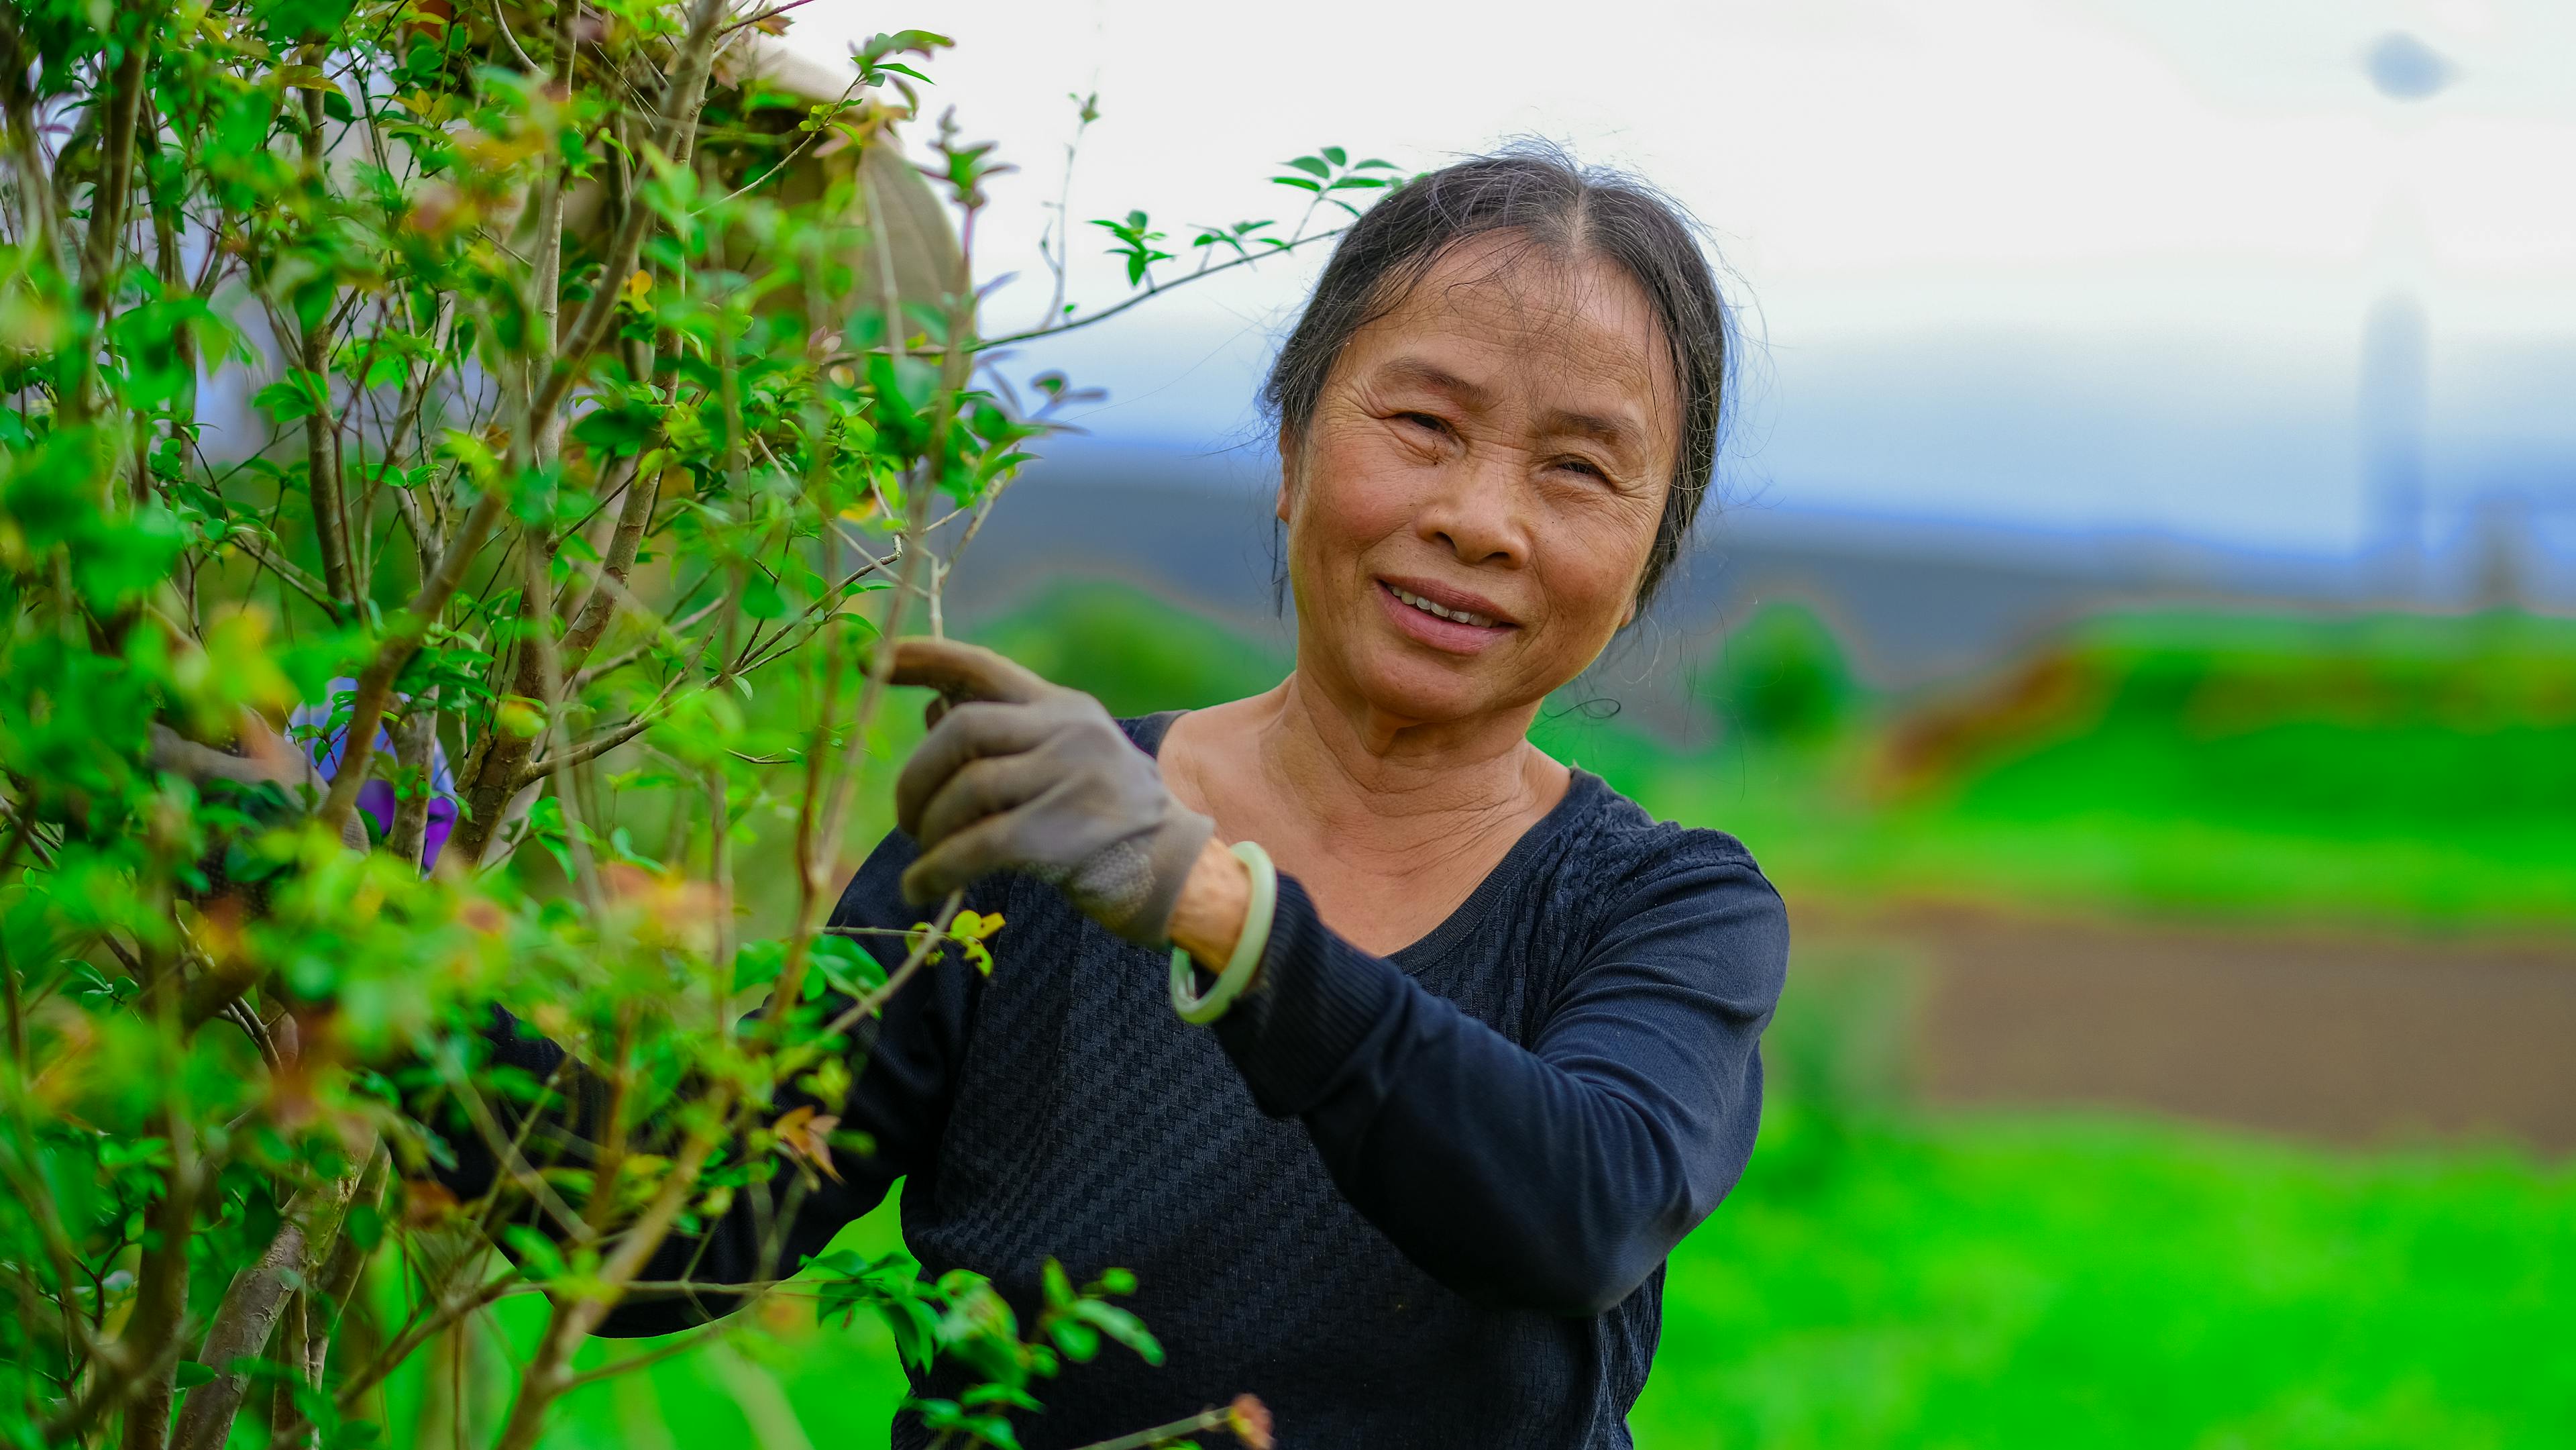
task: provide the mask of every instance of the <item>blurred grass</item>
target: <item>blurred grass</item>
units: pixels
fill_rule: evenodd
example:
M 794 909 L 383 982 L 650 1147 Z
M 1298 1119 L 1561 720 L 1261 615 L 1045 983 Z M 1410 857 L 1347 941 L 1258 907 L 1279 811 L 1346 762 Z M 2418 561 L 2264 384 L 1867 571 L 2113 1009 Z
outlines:
M 2441 827 L 2299 823 L 2216 814 L 2166 814 L 2074 797 L 2048 808 L 2014 812 L 1976 798 L 1890 801 L 1868 797 L 1828 763 L 1754 756 L 1732 771 L 1649 759 L 1623 774 L 1615 764 L 1603 773 L 1660 816 L 1722 827 L 1744 838 L 1782 892 L 1804 900 L 1926 898 L 2252 923 L 2289 921 L 2420 931 L 2561 931 L 2576 923 L 2576 814 L 2564 820 L 2462 821 Z
M 1632 1427 L 1646 1450 L 1728 1446 L 2518 1447 L 2567 1445 L 2576 1422 L 2576 1173 L 2504 1148 L 2333 1154 L 2196 1128 L 2086 1115 L 1927 1115 L 1906 1107 L 1897 1058 L 1909 981 L 1901 963 L 1820 959 L 1802 952 L 1767 1048 L 1775 1092 L 1748 1178 L 1669 1262 L 1662 1343 Z M 1736 831 L 1793 898 L 1936 895 L 2224 918 L 2308 918 L 2438 929 L 2559 929 L 2576 914 L 2576 628 L 2517 619 L 2319 621 L 2160 615 L 2098 622 L 2058 643 L 2040 671 L 1929 701 L 1871 700 L 1810 620 L 1757 620 L 1708 674 L 1707 701 L 1726 729 L 1716 748 L 1690 755 L 1576 709 L 1544 714 L 1533 737 L 1669 817 Z M 742 1335 L 576 1394 L 548 1446 L 682 1450 L 880 1446 L 902 1383 L 877 1325 L 815 1328 L 790 1302 L 770 1336 Z M 1158 600 L 1103 585 L 1068 589 L 977 633 L 1053 678 L 1095 692 L 1120 714 L 1211 704 L 1273 684 L 1285 661 Z M 421 1445 L 418 1375 L 395 1395 L 395 1443 Z M 872 1252 L 898 1243 L 891 1204 L 844 1236 Z M 854 827 L 853 852 L 885 828 L 873 809 Z M 899 710 L 885 744 L 900 751 L 917 727 Z
M 1786 1103 L 1770 1117 L 1745 1185 L 1669 1262 L 1662 1348 L 1632 1424 L 1641 1447 L 2084 1446 L 2448 1447 L 2560 1445 L 2576 1417 L 2576 1262 L 2569 1252 L 2576 1180 L 2503 1154 L 2342 1159 L 2178 1128 L 2072 1118 L 1884 1120 L 1830 1129 Z
M 1839 658 L 1803 658 L 1780 641 L 1801 641 L 1808 656 L 1839 648 L 1819 630 L 1767 627 L 1759 614 L 1744 629 L 1763 668 L 1747 679 L 1730 641 L 1710 705 L 1732 729 L 1715 750 L 1689 757 L 1632 745 L 1608 753 L 1626 772 L 1612 779 L 1661 814 L 1743 835 L 1785 891 L 1850 898 L 1930 896 L 2235 920 L 2303 920 L 2427 930 L 2565 928 L 2576 921 L 2576 623 L 2519 616 L 2310 618 L 2174 612 L 2113 616 L 2086 623 L 1990 678 L 1902 699 L 1871 699 L 1850 689 Z M 1791 738 L 1759 726 L 1782 709 L 1761 692 L 1805 680 L 1791 698 L 1839 700 L 1838 723 Z

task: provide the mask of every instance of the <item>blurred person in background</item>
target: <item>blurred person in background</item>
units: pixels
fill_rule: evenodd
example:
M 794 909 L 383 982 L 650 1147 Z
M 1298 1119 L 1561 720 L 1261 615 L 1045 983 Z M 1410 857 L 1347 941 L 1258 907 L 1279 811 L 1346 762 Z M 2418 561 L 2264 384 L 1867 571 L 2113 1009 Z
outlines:
M 1160 1368 L 1117 1354 L 1064 1370 L 1023 1443 L 1077 1446 L 1254 1392 L 1296 1445 L 1621 1446 L 1656 1343 L 1665 1255 L 1729 1193 L 1751 1154 L 1763 1095 L 1757 1040 L 1780 994 L 1789 943 L 1781 900 L 1735 838 L 1656 821 L 1595 776 L 1554 761 L 1525 739 L 1536 710 L 1631 622 L 1681 550 L 1709 484 L 1726 401 L 1730 321 L 1706 254 L 1677 210 L 1641 185 L 1535 151 L 1471 160 L 1415 180 L 1364 215 L 1341 241 L 1266 385 L 1284 465 L 1277 503 L 1299 627 L 1294 672 L 1267 693 L 1212 708 L 1127 719 L 975 646 L 915 639 L 896 645 L 895 679 L 939 690 L 934 725 L 898 781 L 898 823 L 845 890 L 835 930 L 899 933 L 951 895 L 1008 921 L 989 977 L 956 960 L 925 969 L 892 998 L 846 1102 L 814 1105 L 872 1136 L 877 1150 L 807 1197 L 786 1238 L 792 1265 L 904 1180 L 904 1238 L 928 1274 L 971 1268 L 1032 1313 L 1050 1255 L 1082 1278 L 1121 1265 L 1138 1276 L 1132 1305 L 1168 1352 Z M 743 1195 L 731 1215 L 644 1277 L 754 1278 L 763 1236 Z M 612 1332 L 663 1333 L 725 1308 L 685 1294 L 621 1309 Z M 499 1051 L 542 1076 L 561 1049 L 505 1033 Z M 928 1443 L 907 1419 L 895 1443 Z

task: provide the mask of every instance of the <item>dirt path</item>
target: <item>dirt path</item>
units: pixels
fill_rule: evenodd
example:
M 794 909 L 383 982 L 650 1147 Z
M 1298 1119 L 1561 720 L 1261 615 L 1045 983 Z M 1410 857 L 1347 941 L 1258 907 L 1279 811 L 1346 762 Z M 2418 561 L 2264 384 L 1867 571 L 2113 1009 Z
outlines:
M 1798 922 L 1804 947 L 1891 946 L 1920 972 L 1910 1043 L 1912 1075 L 1920 1093 L 1933 1103 L 2045 1105 L 2079 1103 L 2151 1110 L 2339 1143 L 2372 1144 L 2435 1137 L 2506 1137 L 2553 1152 L 2576 1151 L 2576 944 L 2227 932 L 2199 928 L 2027 918 L 1952 908 L 1911 907 L 1872 915 L 1811 917 Z

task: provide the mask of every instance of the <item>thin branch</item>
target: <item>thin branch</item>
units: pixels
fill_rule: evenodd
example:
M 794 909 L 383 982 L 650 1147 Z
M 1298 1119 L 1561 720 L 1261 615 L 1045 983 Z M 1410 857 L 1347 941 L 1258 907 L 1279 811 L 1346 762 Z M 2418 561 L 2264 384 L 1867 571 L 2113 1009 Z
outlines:
M 92 321 L 104 320 L 111 304 L 119 251 L 125 234 L 138 135 L 148 88 L 147 64 L 157 43 L 166 5 L 155 3 L 135 10 L 135 27 L 97 105 L 105 119 L 105 133 L 92 190 L 89 224 L 82 252 L 79 282 L 81 314 Z M 78 348 L 83 364 L 71 401 L 76 415 L 86 414 L 94 403 L 91 393 L 96 354 L 89 344 Z
M 1054 288 L 1041 330 L 1051 330 L 1055 321 L 1064 315 L 1070 260 L 1070 188 L 1081 144 L 1089 126 L 1098 117 L 1096 89 L 1090 96 L 1078 99 L 1077 129 L 1065 148 L 1065 164 L 1060 183 L 1059 197 L 1052 206 L 1056 218 L 1049 229 L 1054 235 L 1055 245 L 1050 249 L 1047 236 L 1043 231 L 1039 240 L 1040 253 L 1053 275 Z
M 139 1388 L 173 1372 L 187 1341 L 192 1337 L 193 1325 L 184 1325 L 159 1346 L 152 1361 L 132 1373 L 93 1375 L 88 1391 L 56 1419 L 46 1424 L 39 1442 L 48 1446 L 77 1444 L 95 1421 L 122 1408 Z
M 1307 245 L 1342 235 L 1348 228 L 1343 226 L 1301 237 L 1264 252 L 1256 252 L 1161 283 L 1152 284 L 1134 296 L 1102 310 L 1051 327 L 1028 330 L 999 337 L 978 340 L 967 351 L 980 352 L 1071 332 L 1103 322 L 1165 293 L 1202 279 L 1292 252 Z M 939 356 L 944 348 L 914 349 L 914 356 Z
M 695 1351 L 752 1321 L 753 1316 L 738 1312 L 698 1327 L 692 1332 L 672 1336 L 648 1351 L 611 1360 L 590 1370 L 571 1375 L 563 1384 L 563 1393 L 569 1393 L 592 1384 L 645 1369 L 678 1355 Z M 743 1286 L 702 1286 L 739 1294 Z M 627 1285 L 629 1292 L 646 1287 L 641 1281 Z
M 224 542 L 239 550 L 322 608 L 327 616 L 335 620 L 345 616 L 342 602 L 334 597 L 326 585 L 246 532 L 229 535 Z
M 1144 1450 L 1197 1433 L 1228 1426 L 1232 1413 L 1229 1409 L 1212 1408 L 1182 1420 L 1087 1445 L 1080 1450 Z
M 758 24 L 801 7 L 813 0 L 789 0 L 789 3 L 780 5 L 726 25 L 718 32 L 719 36 L 728 35 L 737 30 Z
M 540 551 L 532 545 L 523 551 L 523 600 L 528 631 L 522 645 L 536 662 L 543 725 L 533 749 L 546 749 L 556 737 L 564 700 L 563 679 L 552 631 L 551 595 Z M 604 898 L 584 825 L 577 791 L 565 788 L 570 782 L 558 782 L 556 796 L 566 829 L 566 844 L 575 883 L 594 921 L 604 916 Z
M 476 1287 L 471 1293 L 454 1297 L 438 1296 L 436 1310 L 407 1329 L 359 1371 L 348 1376 L 341 1385 L 337 1403 L 342 1414 L 353 1412 L 366 1394 L 414 1355 L 420 1347 L 462 1318 L 510 1294 L 534 1288 L 504 1277 Z
M 285 1210 L 284 1221 L 259 1259 L 239 1272 L 225 1293 L 199 1353 L 199 1361 L 214 1370 L 214 1377 L 188 1392 L 171 1444 L 174 1450 L 216 1450 L 226 1441 L 247 1387 L 247 1377 L 233 1366 L 264 1351 L 295 1285 L 312 1281 L 322 1267 L 324 1254 L 336 1238 L 342 1218 L 373 1154 L 373 1144 L 359 1169 L 299 1190 Z
M 358 683 L 342 759 L 318 818 L 329 831 L 339 832 L 348 820 L 372 759 L 378 726 L 389 703 L 393 681 L 415 653 L 461 583 L 468 563 L 503 510 L 504 497 L 497 485 L 484 493 L 459 529 L 430 579 L 396 622 Z
M 703 215 L 717 207 L 741 198 L 784 173 L 787 168 L 824 136 L 823 130 L 819 128 L 809 133 L 767 171 L 715 201 L 699 208 L 692 215 Z M 832 105 L 847 105 L 860 87 L 854 79 Z M 811 2 L 811 0 L 794 0 L 790 4 L 768 13 L 777 14 Z M 727 30 L 754 23 L 765 15 L 741 22 Z
M 946 933 L 962 904 L 963 890 L 953 890 L 902 964 L 879 985 L 833 1019 L 814 1039 L 815 1044 L 835 1038 L 868 1016 L 876 1014 L 909 979 L 921 969 L 946 938 Z M 804 1065 L 792 1052 L 783 1056 L 790 1073 Z M 810 1046 L 805 1051 L 810 1055 L 820 1049 Z
M 646 711 L 574 745 L 569 745 L 555 755 L 529 762 L 517 775 L 513 793 L 563 770 L 593 761 L 634 739 L 667 713 L 661 706 L 671 697 L 667 694 L 659 698 Z
M 531 761 L 519 770 L 513 793 L 556 772 L 591 761 L 634 739 L 668 712 L 669 705 L 681 696 L 675 691 L 676 677 L 651 703 L 628 720 L 546 758 Z M 894 560 L 870 557 L 796 618 L 759 653 L 724 669 L 722 677 L 752 673 L 799 647 L 821 628 L 827 605 L 837 607 L 842 591 L 865 575 L 884 568 Z M 691 692 L 714 687 L 712 682 L 700 681 L 691 685 Z M 795 629 L 811 623 L 815 627 L 790 640 Z
M 554 1191 L 523 1153 L 524 1135 L 504 1136 L 478 1090 L 448 1061 L 440 1060 L 441 1075 L 494 1159 L 496 1172 L 505 1176 L 512 1185 L 523 1190 L 578 1243 L 591 1237 L 579 1214 Z
M 531 414 L 536 417 L 550 416 L 561 404 L 583 371 L 582 364 L 606 337 L 623 293 L 616 281 L 632 274 L 653 215 L 650 205 L 632 205 L 604 254 L 603 283 L 587 301 L 567 334 L 547 380 L 532 399 Z M 663 97 L 661 129 L 652 144 L 666 158 L 678 163 L 685 138 L 695 126 L 713 63 L 717 26 L 726 10 L 726 0 L 699 0 Z
M 695 1189 L 707 1161 L 732 1121 L 736 1090 L 728 1083 L 718 1085 L 707 1104 L 707 1126 L 695 1131 L 675 1156 L 660 1192 L 602 1264 L 580 1296 L 553 1296 L 553 1311 L 534 1357 L 520 1377 L 521 1390 L 499 1437 L 495 1450 L 529 1450 L 542 1430 L 547 1411 L 568 1385 L 567 1366 L 575 1350 L 624 1295 L 625 1287 L 663 1243 Z
M 526 51 L 512 32 L 507 17 L 508 3 L 504 0 L 494 0 L 492 8 L 498 30 L 512 54 L 520 61 L 523 68 L 530 74 L 542 74 L 544 70 Z
M 622 587 L 634 566 L 658 499 L 659 479 L 643 479 L 637 467 L 639 460 L 620 460 L 624 473 L 622 505 L 609 545 L 594 575 L 592 593 L 575 614 L 560 648 L 565 667 L 577 672 L 613 617 L 618 599 L 628 597 Z

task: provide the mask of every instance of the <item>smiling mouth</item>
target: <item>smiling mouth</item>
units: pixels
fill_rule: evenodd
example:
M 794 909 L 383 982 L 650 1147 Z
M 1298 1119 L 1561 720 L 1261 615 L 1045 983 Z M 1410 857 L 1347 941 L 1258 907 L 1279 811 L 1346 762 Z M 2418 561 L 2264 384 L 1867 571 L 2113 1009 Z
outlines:
M 1503 622 L 1493 617 L 1464 610 L 1449 608 L 1397 586 L 1381 582 L 1383 587 L 1400 602 L 1414 609 L 1441 619 L 1478 628 L 1498 629 L 1506 627 Z

